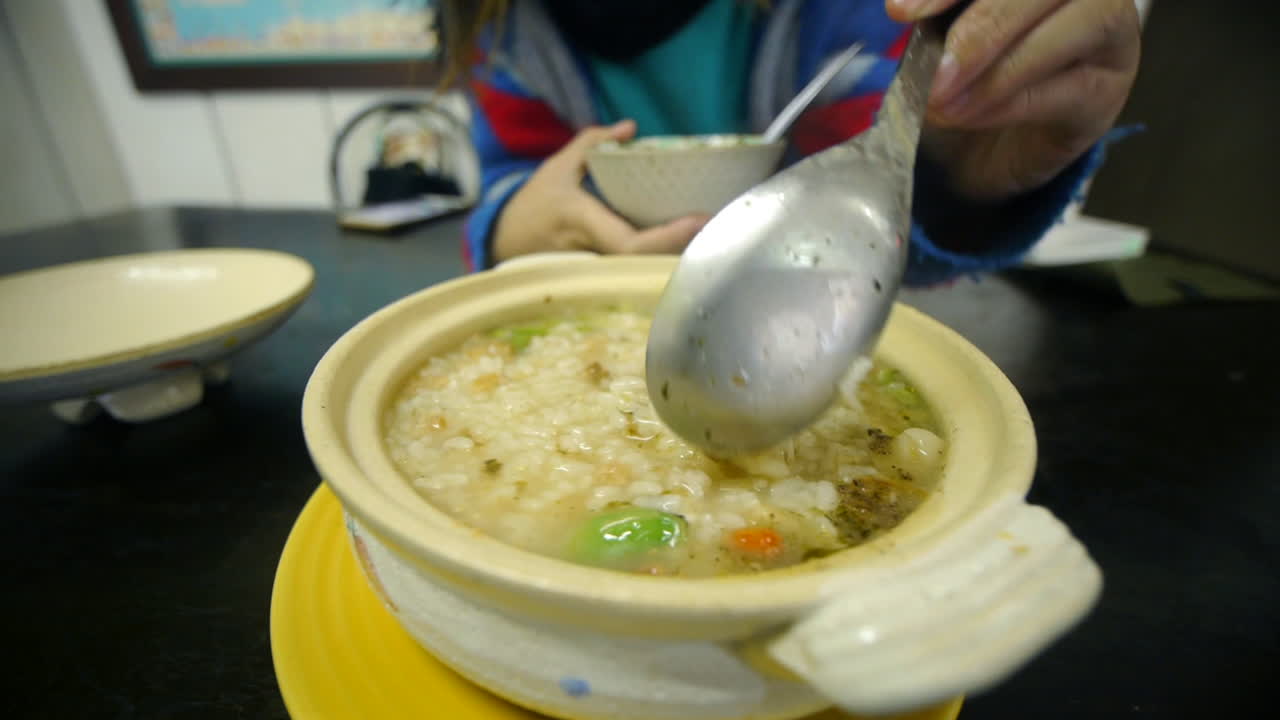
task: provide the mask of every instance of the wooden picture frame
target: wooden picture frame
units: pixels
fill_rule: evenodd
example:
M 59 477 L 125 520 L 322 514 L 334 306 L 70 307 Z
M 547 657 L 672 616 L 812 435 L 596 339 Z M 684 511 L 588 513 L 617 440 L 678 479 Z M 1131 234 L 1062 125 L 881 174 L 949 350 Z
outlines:
M 138 10 L 138 0 L 104 0 L 135 86 L 140 92 L 225 90 L 234 89 L 294 89 L 374 87 L 386 88 L 433 87 L 440 81 L 439 42 L 433 55 L 429 57 L 384 59 L 326 59 L 322 57 L 291 58 L 266 60 L 256 57 L 234 60 L 221 58 L 204 63 L 197 61 L 157 62 L 151 53 Z M 439 37 L 438 22 L 434 32 Z

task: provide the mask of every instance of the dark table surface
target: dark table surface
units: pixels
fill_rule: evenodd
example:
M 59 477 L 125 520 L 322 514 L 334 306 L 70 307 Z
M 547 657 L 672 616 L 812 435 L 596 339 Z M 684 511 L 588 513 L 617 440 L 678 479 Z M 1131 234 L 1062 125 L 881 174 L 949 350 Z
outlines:
M 103 418 L 83 427 L 64 426 L 44 407 L 6 408 L 0 415 L 0 540 L 5 548 L 0 630 L 8 657 L 0 682 L 4 718 L 285 718 L 270 655 L 268 615 L 275 566 L 292 524 L 319 481 L 305 449 L 299 419 L 300 400 L 311 369 L 332 342 L 366 315 L 395 299 L 463 272 L 458 251 L 459 221 L 447 220 L 392 238 L 343 234 L 327 213 L 157 208 L 0 239 L 0 274 L 86 257 L 182 247 L 241 246 L 280 249 L 307 258 L 318 270 L 314 293 L 284 327 L 235 358 L 231 383 L 210 390 L 201 406 L 163 421 L 133 426 Z M 1015 273 L 905 294 L 903 299 L 956 328 L 989 355 L 1022 391 L 1036 424 L 1041 455 L 1031 500 L 1051 507 L 1077 533 L 1102 567 L 1107 581 L 1100 605 L 1077 630 L 998 688 L 968 701 L 962 718 L 1103 717 L 1250 717 L 1272 697 L 1280 648 L 1280 303 L 1247 302 L 1136 309 L 1115 296 L 1038 274 Z

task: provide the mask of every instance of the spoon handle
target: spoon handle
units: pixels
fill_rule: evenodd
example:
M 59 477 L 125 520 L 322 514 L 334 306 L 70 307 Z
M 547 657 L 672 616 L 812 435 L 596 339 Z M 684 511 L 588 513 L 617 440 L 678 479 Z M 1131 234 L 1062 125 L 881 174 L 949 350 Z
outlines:
M 852 45 L 830 61 L 783 109 L 763 133 L 764 142 L 769 143 L 775 142 L 783 136 L 798 117 L 834 77 L 860 52 L 864 45 L 860 42 Z
M 887 92 L 874 129 L 879 136 L 873 143 L 883 146 L 909 167 L 913 162 L 930 91 L 943 54 L 947 33 L 955 20 L 971 2 L 965 1 L 957 4 L 940 15 L 916 23 L 894 78 Z

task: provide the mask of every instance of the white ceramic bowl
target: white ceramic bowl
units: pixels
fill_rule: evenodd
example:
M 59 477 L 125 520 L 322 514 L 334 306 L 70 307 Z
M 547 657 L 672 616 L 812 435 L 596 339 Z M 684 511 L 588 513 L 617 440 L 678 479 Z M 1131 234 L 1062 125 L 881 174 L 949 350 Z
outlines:
M 195 405 L 202 399 L 204 383 L 226 380 L 227 358 L 277 328 L 308 296 L 314 280 L 314 270 L 303 258 L 267 250 L 210 248 L 136 254 L 61 265 L 0 277 L 0 404 L 55 402 L 54 411 L 70 422 L 87 421 L 101 406 L 122 420 L 140 422 L 166 416 Z
M 893 531 L 874 541 L 792 568 L 755 575 L 702 579 L 632 576 L 563 562 L 506 545 L 454 520 L 419 496 L 392 463 L 382 440 L 382 416 L 402 380 L 428 358 L 449 351 L 471 334 L 502 324 L 532 319 L 558 303 L 615 302 L 653 306 L 677 259 L 614 256 L 523 263 L 458 279 L 409 296 L 362 320 L 327 352 L 308 383 L 303 402 L 304 436 L 319 471 L 344 505 L 353 542 L 363 547 L 369 581 L 404 627 L 437 657 L 473 681 L 534 710 L 566 718 L 631 718 L 703 720 L 798 717 L 834 703 L 856 713 L 904 712 L 995 685 L 1075 624 L 1095 602 L 1102 577 L 1084 550 L 1049 512 L 1024 503 L 1035 465 L 1033 425 L 1017 393 L 996 367 L 960 336 L 911 308 L 896 307 L 876 352 L 911 378 L 936 409 L 949 446 L 939 491 Z
M 703 136 L 661 136 L 641 138 L 627 143 L 608 142 L 600 144 L 588 152 L 587 163 L 591 177 L 605 199 L 616 211 L 639 227 L 653 226 L 691 214 L 714 214 L 739 195 L 769 177 L 776 169 L 785 147 L 785 142 L 764 143 L 758 135 L 707 135 Z

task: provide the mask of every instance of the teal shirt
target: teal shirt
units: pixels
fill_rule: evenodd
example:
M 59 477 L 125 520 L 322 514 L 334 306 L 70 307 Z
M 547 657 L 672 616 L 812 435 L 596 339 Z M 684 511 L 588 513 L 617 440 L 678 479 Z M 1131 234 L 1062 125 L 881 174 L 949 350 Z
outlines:
M 588 55 L 586 61 L 593 86 L 593 98 L 602 124 L 609 124 L 629 118 L 637 122 L 637 136 L 732 133 L 747 132 L 747 85 L 758 10 L 754 3 L 741 0 L 712 0 L 672 36 L 626 63 L 616 63 Z

